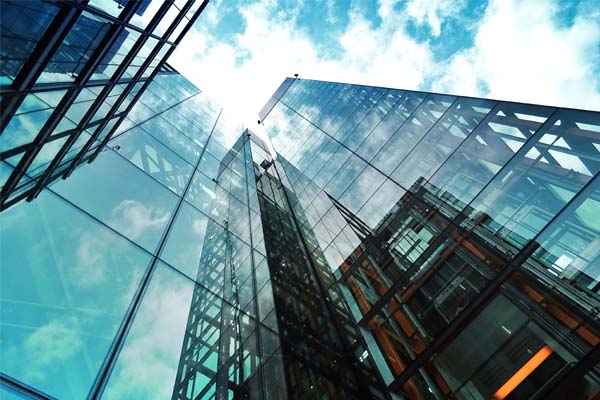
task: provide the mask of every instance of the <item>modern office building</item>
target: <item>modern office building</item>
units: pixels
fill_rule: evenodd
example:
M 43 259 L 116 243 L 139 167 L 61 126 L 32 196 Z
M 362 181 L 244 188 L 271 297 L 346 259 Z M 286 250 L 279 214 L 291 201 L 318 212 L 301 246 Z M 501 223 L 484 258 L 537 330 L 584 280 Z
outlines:
M 2 122 L 0 148 L 0 399 L 411 399 L 589 399 L 600 390 L 600 177 L 600 113 L 383 88 L 286 78 L 259 115 L 275 151 L 165 63 L 169 55 L 206 6 L 207 1 L 111 0 L 50 2 L 2 1 L 0 80 Z
M 314 233 L 313 256 L 317 261 L 323 254 L 335 280 L 323 280 L 324 288 L 339 288 L 368 349 L 367 357 L 375 364 L 389 394 L 412 399 L 462 398 L 467 399 L 592 398 L 600 388 L 600 197 L 600 113 L 445 95 L 287 78 L 261 112 L 262 121 L 278 155 L 277 168 L 284 172 L 292 206 L 304 212 L 296 214 L 297 224 Z

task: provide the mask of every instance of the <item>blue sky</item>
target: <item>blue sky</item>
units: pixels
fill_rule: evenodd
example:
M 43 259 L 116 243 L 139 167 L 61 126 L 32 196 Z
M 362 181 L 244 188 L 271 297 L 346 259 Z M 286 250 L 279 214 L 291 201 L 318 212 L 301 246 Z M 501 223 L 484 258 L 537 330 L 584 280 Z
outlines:
M 249 124 L 256 119 L 257 112 L 285 77 L 298 73 L 300 77 L 410 89 L 415 89 L 588 109 L 600 110 L 600 9 L 596 0 L 566 1 L 548 0 L 274 0 L 212 0 L 194 27 L 169 61 L 182 73 L 223 105 L 236 112 Z

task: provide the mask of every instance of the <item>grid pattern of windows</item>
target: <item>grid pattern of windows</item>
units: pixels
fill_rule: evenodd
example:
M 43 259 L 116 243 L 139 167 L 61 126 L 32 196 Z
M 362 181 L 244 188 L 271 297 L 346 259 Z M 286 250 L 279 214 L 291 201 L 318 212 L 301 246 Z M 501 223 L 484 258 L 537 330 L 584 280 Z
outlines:
M 144 0 L 140 1 L 97 0 L 87 1 L 17 1 L 7 0 L 2 2 L 0 45 L 0 161 L 3 165 L 0 186 L 0 209 L 4 209 L 25 198 L 31 200 L 37 196 L 45 185 L 57 178 L 69 176 L 77 166 L 96 157 L 123 121 L 138 99 L 157 76 L 173 73 L 164 67 L 166 60 L 206 6 L 207 1 Z
M 1 293 L 0 396 L 72 399 L 91 398 L 171 398 L 175 399 L 220 398 L 286 398 L 277 321 L 267 317 L 274 314 L 273 292 L 267 265 L 249 135 L 203 94 L 177 74 L 159 75 L 126 117 L 127 124 L 121 126 L 92 165 L 77 169 L 67 180 L 53 181 L 34 201 L 18 203 L 0 214 Z
M 586 398 L 600 389 L 599 353 L 600 335 L 600 293 L 599 256 L 600 226 L 595 222 L 600 211 L 600 146 L 600 113 L 394 89 L 287 78 L 261 112 L 262 121 L 278 155 L 278 163 L 287 176 L 290 191 L 296 194 L 292 202 L 305 213 L 298 222 L 313 234 L 336 280 L 330 285 L 340 287 L 373 357 L 383 356 L 377 366 L 390 391 L 412 399 L 467 398 L 559 398 L 568 387 L 577 398 Z

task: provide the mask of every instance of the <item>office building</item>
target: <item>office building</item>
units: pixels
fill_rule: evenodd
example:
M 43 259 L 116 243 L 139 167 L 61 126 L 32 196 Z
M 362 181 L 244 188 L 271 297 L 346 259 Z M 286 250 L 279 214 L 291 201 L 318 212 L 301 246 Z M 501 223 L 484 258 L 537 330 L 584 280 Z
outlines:
M 275 157 L 265 142 L 165 63 L 169 55 L 206 6 L 207 1 L 93 0 L 86 2 L 3 2 L 1 59 L 2 129 L 0 136 L 0 399 L 77 399 L 537 399 L 589 399 L 599 390 L 600 291 L 599 113 L 420 92 L 287 78 L 260 112 L 260 128 L 272 141 Z
M 278 156 L 296 207 L 304 212 L 297 223 L 314 233 L 318 250 L 312 252 L 317 260 L 322 252 L 335 279 L 325 286 L 340 288 L 389 393 L 412 399 L 461 398 L 469 399 L 590 398 L 599 390 L 600 230 L 598 222 L 600 113 L 419 92 L 287 78 L 261 112 L 261 118 Z

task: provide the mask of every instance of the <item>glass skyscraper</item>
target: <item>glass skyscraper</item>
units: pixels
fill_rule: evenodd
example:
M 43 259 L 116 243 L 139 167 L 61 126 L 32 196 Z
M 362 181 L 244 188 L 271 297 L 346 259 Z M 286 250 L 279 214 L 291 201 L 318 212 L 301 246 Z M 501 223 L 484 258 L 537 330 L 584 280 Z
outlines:
M 93 0 L 86 2 L 2 2 L 0 81 L 2 117 L 0 148 L 0 399 L 411 399 L 591 399 L 600 389 L 600 177 L 600 113 L 411 91 L 287 78 L 261 111 L 258 130 L 266 132 L 275 151 L 166 63 L 169 55 L 206 6 L 207 1 Z
M 600 389 L 600 224 L 600 163 L 600 113 L 410 91 L 287 78 L 262 110 L 261 120 L 278 154 L 276 165 L 286 190 L 298 224 L 315 262 L 330 268 L 322 284 L 334 305 L 345 302 L 367 348 L 361 362 L 374 365 L 389 395 L 412 399 L 464 398 L 469 399 L 592 398 Z M 341 292 L 344 300 L 338 299 L 331 292 Z

